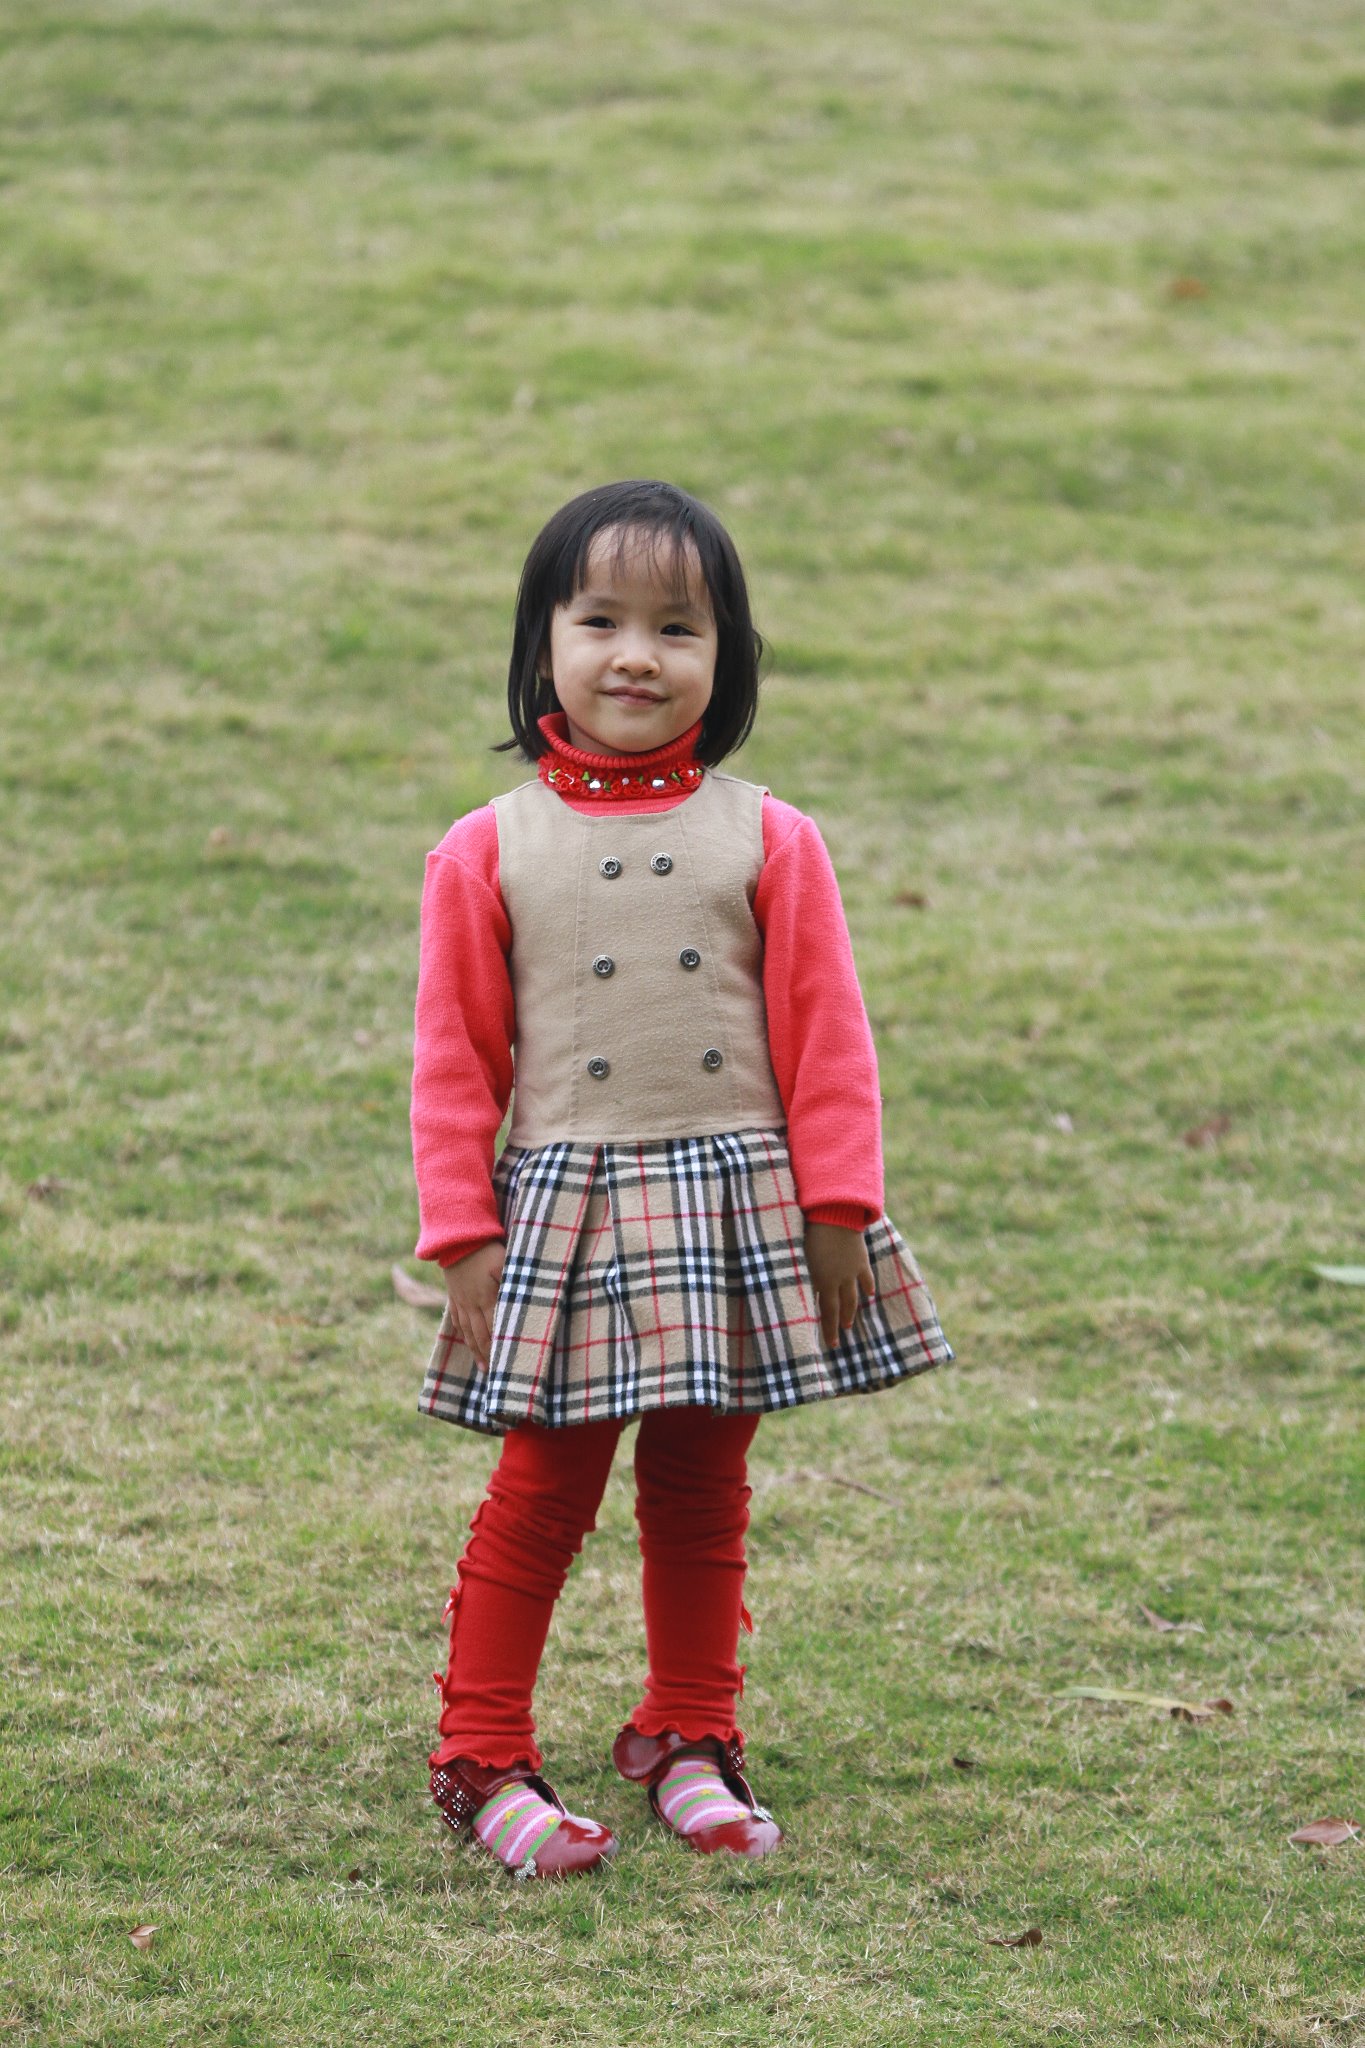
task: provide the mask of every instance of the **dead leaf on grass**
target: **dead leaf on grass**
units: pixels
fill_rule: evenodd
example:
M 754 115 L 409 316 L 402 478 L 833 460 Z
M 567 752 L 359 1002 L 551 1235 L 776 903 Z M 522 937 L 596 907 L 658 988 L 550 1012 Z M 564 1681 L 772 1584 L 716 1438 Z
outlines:
M 156 1923 L 150 1924 L 140 1924 L 133 1929 L 129 1931 L 129 1938 L 135 1947 L 144 1952 L 150 1949 L 153 1937 L 158 1928 Z
M 1211 1116 L 1199 1124 L 1185 1131 L 1183 1135 L 1183 1144 L 1193 1149 L 1211 1149 L 1232 1130 L 1232 1118 L 1220 1113 Z
M 950 1760 L 955 1768 L 964 1772 L 975 1771 L 979 1766 L 977 1760 L 968 1756 L 953 1755 Z
M 1318 1276 L 1338 1284 L 1352 1286 L 1365 1286 L 1365 1265 L 1346 1265 L 1342 1266 L 1315 1264 L 1311 1270 Z
M 1337 1846 L 1356 1838 L 1361 1832 L 1360 1826 L 1353 1821 L 1342 1818 L 1329 1817 L 1307 1824 L 1287 1837 L 1291 1843 L 1322 1846 Z
M 896 893 L 893 900 L 898 906 L 920 909 L 926 909 L 929 905 L 929 900 L 926 894 L 922 891 L 910 889 L 904 889 Z
M 987 1945 L 1014 1948 L 1040 1945 L 1043 1940 L 1042 1930 L 1037 1927 L 1031 1927 L 1017 1935 L 1009 1937 L 987 1937 Z
M 347 1873 L 347 1881 L 352 1884 L 358 1884 L 363 1882 L 363 1872 L 359 1866 L 351 1868 Z
M 1200 279 L 1191 275 L 1179 275 L 1172 280 L 1168 288 L 1170 298 L 1181 301 L 1191 301 L 1206 298 L 1209 293 L 1209 287 Z
M 396 1264 L 390 1269 L 394 1291 L 400 1300 L 416 1308 L 444 1310 L 448 1298 L 444 1289 L 438 1289 L 414 1279 L 400 1265 Z
M 26 1187 L 26 1194 L 30 1199 L 53 1202 L 60 1200 L 71 1188 L 71 1183 L 54 1174 L 44 1174 Z
M 1159 1632 L 1206 1632 L 1202 1624 L 1192 1621 L 1173 1622 L 1160 1616 L 1144 1604 L 1139 1603 L 1139 1611 L 1150 1626 Z
M 1214 1700 L 1195 1703 L 1177 1703 L 1170 1708 L 1172 1718 L 1193 1722 L 1205 1721 L 1215 1714 L 1232 1715 L 1235 1710 L 1232 1702 L 1225 1697 Z
M 1176 1697 L 1129 1689 L 1092 1686 L 1075 1686 L 1062 1689 L 1055 1697 L 1083 1699 L 1150 1706 L 1175 1718 L 1192 1722 L 1208 1721 L 1217 1713 L 1233 1714 L 1233 1703 L 1227 1699 L 1199 1702 L 1190 1702 Z

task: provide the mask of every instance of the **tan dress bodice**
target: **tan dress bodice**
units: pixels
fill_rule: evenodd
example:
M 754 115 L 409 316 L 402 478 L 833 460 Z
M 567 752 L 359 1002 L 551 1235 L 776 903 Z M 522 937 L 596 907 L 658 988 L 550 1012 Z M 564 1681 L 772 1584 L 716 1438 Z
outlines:
M 511 970 L 516 1010 L 514 1096 L 509 1145 L 535 1147 L 561 1139 L 642 1141 L 752 1129 L 781 1129 L 786 1121 L 769 1056 L 762 974 L 762 941 L 751 906 L 763 862 L 762 787 L 708 770 L 699 788 L 682 803 L 657 815 L 575 811 L 537 780 L 496 798 L 500 886 L 512 929 Z

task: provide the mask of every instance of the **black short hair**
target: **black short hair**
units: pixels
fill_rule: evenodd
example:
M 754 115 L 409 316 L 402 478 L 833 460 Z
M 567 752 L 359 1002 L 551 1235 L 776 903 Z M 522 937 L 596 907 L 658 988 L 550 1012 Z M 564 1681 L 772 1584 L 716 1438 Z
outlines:
M 562 709 L 551 679 L 541 672 L 549 646 L 551 617 L 557 606 L 569 603 L 585 583 L 591 545 L 602 532 L 618 531 L 622 552 L 642 536 L 656 556 L 668 549 L 676 569 L 693 550 L 707 589 L 718 638 L 713 694 L 703 717 L 696 757 L 708 765 L 717 764 L 746 740 L 755 720 L 764 643 L 752 620 L 745 576 L 734 543 L 711 508 L 676 486 L 658 480 L 631 480 L 595 487 L 570 500 L 545 524 L 529 551 L 519 585 L 508 679 L 508 710 L 514 736 L 498 744 L 494 751 L 517 749 L 530 761 L 548 750 L 537 721 L 547 713 Z

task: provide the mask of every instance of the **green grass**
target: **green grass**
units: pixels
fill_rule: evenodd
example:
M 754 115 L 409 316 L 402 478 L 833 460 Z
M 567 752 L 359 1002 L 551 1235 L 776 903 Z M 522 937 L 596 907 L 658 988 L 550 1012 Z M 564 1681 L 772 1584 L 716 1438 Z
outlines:
M 1084 7 L 1071 0 L 553 6 L 77 0 L 6 9 L 0 59 L 0 723 L 0 1327 L 5 1517 L 0 1528 L 0 2038 L 66 2044 L 759 2044 L 1352 2043 L 1363 2039 L 1361 1846 L 1302 1852 L 1285 1837 L 1322 1813 L 1364 1814 L 1362 1297 L 1310 1273 L 1361 1256 L 1361 664 L 1365 83 L 1352 5 Z M 747 1724 L 756 1783 L 791 1835 L 771 1865 L 717 1868 L 662 1841 L 605 1761 L 642 1658 L 625 1462 L 555 1624 L 540 1700 L 557 1783 L 624 1835 L 618 1865 L 579 1886 L 514 1888 L 444 1838 L 424 1788 L 442 1602 L 492 1448 L 414 1413 L 430 1323 L 393 1300 L 388 1268 L 415 1240 L 406 1104 L 421 858 L 454 817 L 525 772 L 497 756 L 510 603 L 525 545 L 556 503 L 591 480 L 653 472 L 701 491 L 733 525 L 775 655 L 758 731 L 737 767 L 817 815 L 837 859 L 883 1063 L 890 1209 L 924 1261 L 960 1362 L 891 1396 L 771 1420 L 756 1446 Z M 1056 1696 L 1079 1682 L 1231 1696 L 1237 1713 L 1205 1727 Z M 1204 1631 L 1154 1634 L 1138 1603 Z M 1041 1948 L 985 1945 L 1037 1923 Z

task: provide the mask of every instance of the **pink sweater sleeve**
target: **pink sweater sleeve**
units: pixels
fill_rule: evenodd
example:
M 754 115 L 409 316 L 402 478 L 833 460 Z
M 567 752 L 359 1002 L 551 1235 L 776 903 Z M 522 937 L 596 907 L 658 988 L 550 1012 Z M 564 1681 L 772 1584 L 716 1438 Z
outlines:
M 416 1007 L 411 1122 L 421 1230 L 414 1256 L 449 1265 L 484 1243 L 504 1236 L 492 1183 L 496 1136 L 512 1096 L 514 1005 L 508 958 L 512 932 L 499 889 L 497 823 L 490 805 L 459 820 L 427 859 L 421 914 L 421 953 Z
M 835 874 L 818 828 L 808 816 L 768 794 L 763 803 L 764 864 L 752 908 L 764 942 L 764 985 L 772 1066 L 788 1120 L 788 1140 L 800 1204 L 807 1219 L 862 1229 L 881 1216 L 884 1196 L 880 1098 L 876 1057 Z

